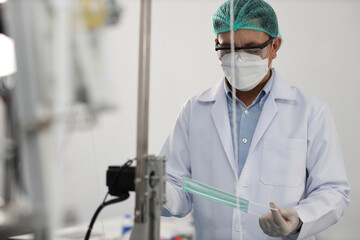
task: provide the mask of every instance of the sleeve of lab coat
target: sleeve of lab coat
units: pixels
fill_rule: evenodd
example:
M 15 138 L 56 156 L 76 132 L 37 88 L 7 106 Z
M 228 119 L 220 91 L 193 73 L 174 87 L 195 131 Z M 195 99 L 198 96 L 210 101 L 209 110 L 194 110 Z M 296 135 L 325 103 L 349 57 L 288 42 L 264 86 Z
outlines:
M 162 215 L 166 216 L 185 217 L 192 209 L 192 199 L 189 193 L 182 192 L 182 177 L 186 177 L 191 178 L 191 169 L 189 155 L 188 127 L 190 114 L 191 103 L 189 100 L 183 107 L 174 126 L 161 151 L 160 155 L 165 156 L 167 160 L 166 165 L 166 194 L 167 202 L 163 205 Z
M 299 216 L 303 223 L 298 239 L 302 239 L 314 235 L 319 232 L 324 230 L 330 226 L 336 223 L 343 214 L 350 201 L 349 196 L 350 187 L 347 178 L 339 142 L 334 123 L 328 106 L 324 105 L 309 124 L 308 133 L 308 147 L 306 169 L 307 167 L 307 176 L 305 198 L 299 202 L 298 206 L 294 208 L 298 212 Z

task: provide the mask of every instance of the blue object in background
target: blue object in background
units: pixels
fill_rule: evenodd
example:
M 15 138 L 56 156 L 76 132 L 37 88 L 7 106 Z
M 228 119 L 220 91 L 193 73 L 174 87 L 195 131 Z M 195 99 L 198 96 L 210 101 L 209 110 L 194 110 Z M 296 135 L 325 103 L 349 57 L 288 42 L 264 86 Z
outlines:
M 133 223 L 132 219 L 131 214 L 126 214 L 123 221 L 122 228 L 122 236 L 124 236 L 127 232 L 131 231 L 133 227 Z

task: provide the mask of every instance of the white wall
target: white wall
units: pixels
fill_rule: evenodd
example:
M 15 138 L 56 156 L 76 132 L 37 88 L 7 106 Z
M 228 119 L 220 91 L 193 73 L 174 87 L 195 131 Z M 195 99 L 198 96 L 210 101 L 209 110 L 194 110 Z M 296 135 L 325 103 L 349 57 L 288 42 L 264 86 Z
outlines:
M 358 233 L 356 229 L 360 213 L 359 207 L 360 197 L 358 172 L 360 163 L 357 150 L 360 145 L 360 114 L 357 108 L 357 93 L 360 88 L 358 73 L 360 66 L 360 26 L 360 1 L 310 0 L 303 1 L 289 0 L 268 0 L 278 14 L 280 29 L 284 42 L 274 63 L 275 68 L 290 82 L 317 95 L 329 103 L 337 126 L 349 179 L 352 186 L 350 207 L 340 222 L 319 235 L 319 239 L 356 239 Z M 105 193 L 105 170 L 109 164 L 121 164 L 128 158 L 135 157 L 136 139 L 136 118 L 139 24 L 140 1 L 122 0 L 120 2 L 124 10 L 121 23 L 114 29 L 108 30 L 106 34 L 106 53 L 109 58 L 107 65 L 107 77 L 115 83 L 111 93 L 115 95 L 120 109 L 102 116 L 93 131 L 78 131 L 69 136 L 64 153 L 64 201 L 70 209 L 76 208 L 80 222 L 88 221 Z M 151 64 L 150 118 L 149 131 L 149 153 L 157 154 L 173 125 L 182 104 L 190 97 L 216 83 L 222 75 L 214 48 L 214 36 L 211 30 L 211 16 L 223 0 L 153 0 Z M 134 197 L 132 199 L 104 210 L 102 216 L 106 217 L 126 213 L 132 213 Z

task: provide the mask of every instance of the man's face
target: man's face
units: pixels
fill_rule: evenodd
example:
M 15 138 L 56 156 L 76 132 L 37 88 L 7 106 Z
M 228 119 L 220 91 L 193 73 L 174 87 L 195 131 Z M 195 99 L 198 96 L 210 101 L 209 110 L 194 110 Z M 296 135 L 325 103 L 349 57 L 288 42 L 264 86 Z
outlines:
M 252 30 L 245 29 L 241 29 L 234 32 L 234 43 L 235 47 L 247 47 L 260 46 L 267 42 L 270 38 L 270 36 L 263 32 Z M 263 58 L 269 58 L 269 68 L 271 65 L 272 59 L 276 58 L 276 53 L 280 46 L 281 42 L 281 38 L 277 38 L 264 49 L 265 53 Z M 224 33 L 220 33 L 215 41 L 219 42 L 219 45 L 223 47 L 230 46 L 230 32 L 226 32 Z

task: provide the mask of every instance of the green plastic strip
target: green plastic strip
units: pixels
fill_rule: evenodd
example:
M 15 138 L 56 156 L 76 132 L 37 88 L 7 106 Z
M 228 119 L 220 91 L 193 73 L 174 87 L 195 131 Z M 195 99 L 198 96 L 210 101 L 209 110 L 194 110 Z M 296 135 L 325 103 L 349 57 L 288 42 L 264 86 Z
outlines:
M 238 207 L 238 202 L 240 210 L 247 213 L 248 211 L 249 200 L 243 198 L 237 197 L 236 196 L 225 192 L 218 189 L 199 182 L 195 180 L 184 177 L 183 180 L 183 190 L 184 192 L 188 192 L 190 193 L 211 201 L 232 207 L 237 209 Z

